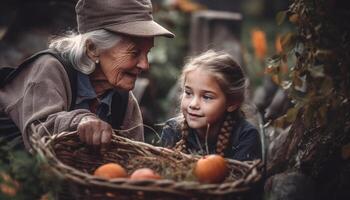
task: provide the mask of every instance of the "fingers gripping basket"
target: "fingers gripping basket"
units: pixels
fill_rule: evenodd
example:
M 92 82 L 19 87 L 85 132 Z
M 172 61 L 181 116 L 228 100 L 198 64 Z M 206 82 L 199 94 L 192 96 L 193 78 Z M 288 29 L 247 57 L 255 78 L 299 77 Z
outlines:
M 240 199 L 259 181 L 261 176 L 259 172 L 260 161 L 242 162 L 227 159 L 230 170 L 230 175 L 222 184 L 204 184 L 197 182 L 195 178 L 192 174 L 192 169 L 195 162 L 199 157 L 192 156 L 177 152 L 164 148 L 153 146 L 145 143 L 133 141 L 121 136 L 114 135 L 111 144 L 107 150 L 100 151 L 89 148 L 80 142 L 79 138 L 75 132 L 63 133 L 51 136 L 38 137 L 34 134 L 31 138 L 33 149 L 39 156 L 44 158 L 48 161 L 49 169 L 64 179 L 64 189 L 59 199 L 174 199 Z M 92 175 L 95 169 L 103 163 L 115 162 L 121 165 L 130 173 L 139 168 L 146 167 L 153 169 L 163 177 L 161 180 L 133 180 L 126 178 L 119 178 L 109 180 L 97 177 Z

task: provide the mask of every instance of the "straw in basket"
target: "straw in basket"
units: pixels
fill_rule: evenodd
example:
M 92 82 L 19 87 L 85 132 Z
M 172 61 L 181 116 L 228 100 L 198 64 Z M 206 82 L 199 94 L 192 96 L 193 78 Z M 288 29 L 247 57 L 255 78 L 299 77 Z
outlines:
M 64 132 L 59 134 L 40 137 L 34 133 L 31 138 L 34 152 L 46 160 L 50 170 L 60 177 L 64 180 L 63 189 L 59 199 L 82 199 L 86 200 L 91 199 L 123 199 L 131 200 L 136 199 L 165 200 L 196 199 L 200 200 L 204 199 L 245 199 L 246 195 L 257 185 L 261 178 L 261 160 L 242 162 L 236 160 L 226 159 L 230 170 L 230 175 L 221 184 L 203 184 L 198 182 L 192 174 L 192 170 L 194 163 L 201 157 L 189 155 L 144 143 L 131 140 L 121 136 L 113 135 L 112 140 L 108 150 L 100 151 L 91 148 L 80 142 L 79 138 L 75 132 Z M 152 169 L 164 177 L 160 180 L 132 180 L 128 178 L 105 179 L 92 175 L 95 169 L 103 164 L 112 162 L 119 163 L 130 173 L 139 168 L 147 167 Z

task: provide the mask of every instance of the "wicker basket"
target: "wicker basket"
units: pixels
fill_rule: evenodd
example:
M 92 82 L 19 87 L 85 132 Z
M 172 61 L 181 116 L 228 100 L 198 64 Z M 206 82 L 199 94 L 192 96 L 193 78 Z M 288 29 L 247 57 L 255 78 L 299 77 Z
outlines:
M 64 179 L 64 189 L 60 196 L 60 199 L 149 199 L 174 199 L 178 200 L 183 199 L 242 199 L 252 187 L 254 187 L 261 177 L 260 171 L 261 163 L 259 160 L 247 162 L 243 162 L 227 159 L 230 170 L 230 175 L 222 184 L 202 184 L 195 180 L 191 172 L 194 163 L 199 157 L 188 155 L 170 150 L 165 148 L 153 146 L 145 143 L 133 141 L 121 136 L 114 135 L 110 146 L 107 151 L 100 151 L 92 149 L 81 143 L 76 133 L 72 132 L 65 132 L 52 136 L 38 137 L 34 134 L 31 138 L 34 150 L 39 156 L 44 158 L 48 161 L 49 169 Z M 109 180 L 97 177 L 92 175 L 94 170 L 99 166 L 110 162 L 117 162 L 127 169 L 129 174 L 134 170 L 143 167 L 148 167 L 158 172 L 164 178 L 160 180 L 133 180 L 126 178 L 120 178 Z

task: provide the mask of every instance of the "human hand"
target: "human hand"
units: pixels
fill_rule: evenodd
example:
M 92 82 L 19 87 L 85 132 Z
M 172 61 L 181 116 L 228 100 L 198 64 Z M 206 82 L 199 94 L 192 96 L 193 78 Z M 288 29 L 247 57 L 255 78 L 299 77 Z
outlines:
M 87 116 L 82 118 L 82 119 L 78 125 L 77 129 L 77 133 L 79 136 L 81 141 L 87 144 L 95 146 L 101 146 L 108 145 L 111 141 L 113 131 L 111 126 L 107 123 L 100 119 L 94 116 Z

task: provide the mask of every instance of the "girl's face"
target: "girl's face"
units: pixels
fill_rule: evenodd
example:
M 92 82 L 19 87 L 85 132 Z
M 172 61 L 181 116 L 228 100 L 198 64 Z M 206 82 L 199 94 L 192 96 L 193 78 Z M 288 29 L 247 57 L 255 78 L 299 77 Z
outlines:
M 224 119 L 224 115 L 228 107 L 228 103 L 225 95 L 214 77 L 208 72 L 204 71 L 200 69 L 196 69 L 196 70 L 188 72 L 186 76 L 185 75 L 184 91 L 181 102 L 181 109 L 187 122 L 190 127 L 195 129 L 201 132 L 205 132 L 208 124 L 212 127 L 220 126 Z
M 112 86 L 126 90 L 131 90 L 134 88 L 135 82 L 138 76 L 142 71 L 146 71 L 149 69 L 149 65 L 147 56 L 150 50 L 153 46 L 154 38 L 153 37 L 145 38 L 123 37 L 123 39 L 118 43 L 111 48 L 103 51 L 99 53 L 99 58 L 101 69 L 104 75 L 107 80 Z

